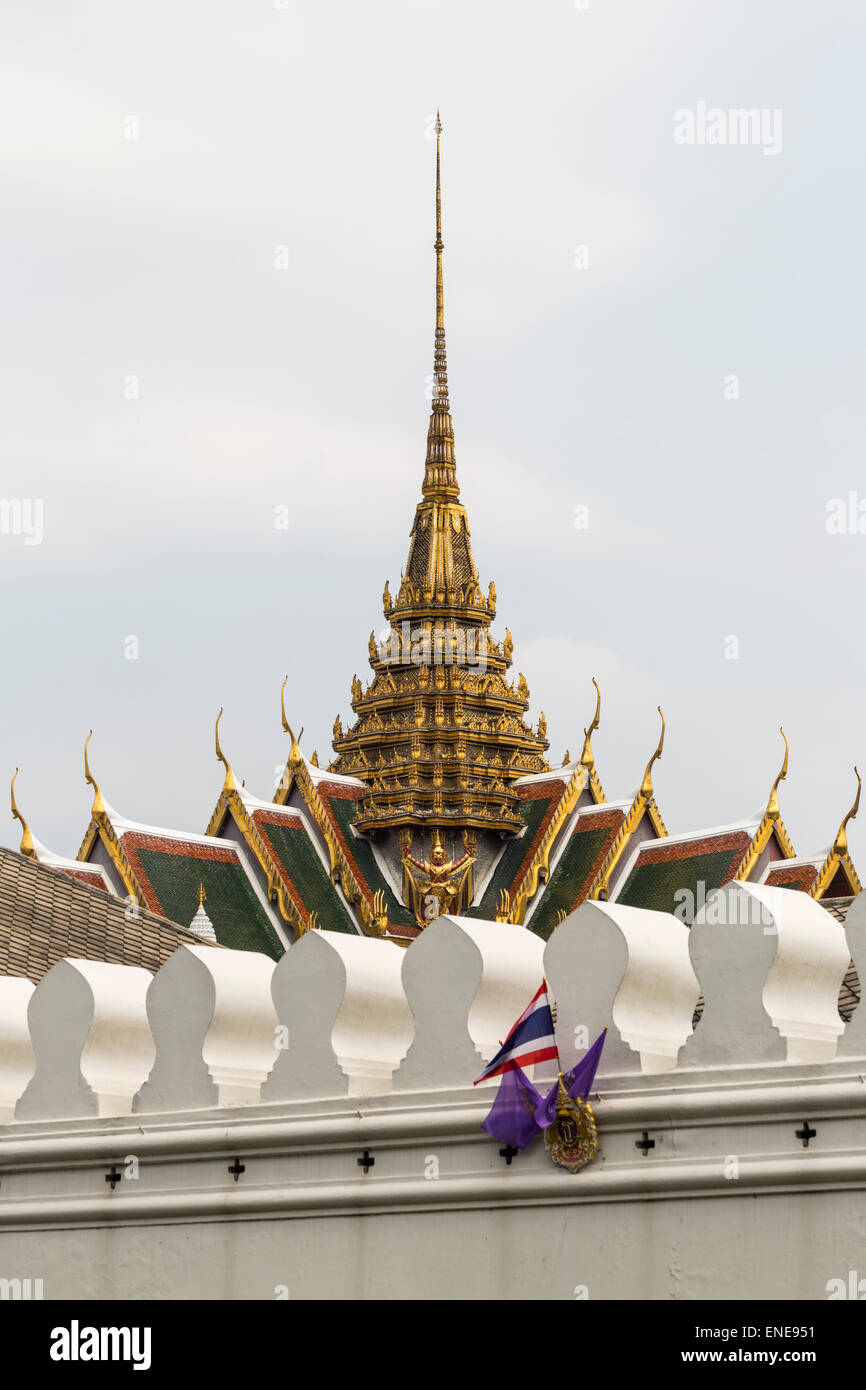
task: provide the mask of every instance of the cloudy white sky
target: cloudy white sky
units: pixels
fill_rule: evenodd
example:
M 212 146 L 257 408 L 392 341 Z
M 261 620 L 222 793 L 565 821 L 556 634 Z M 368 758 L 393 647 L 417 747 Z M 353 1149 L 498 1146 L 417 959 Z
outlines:
M 58 852 L 74 854 L 89 819 L 81 746 L 92 725 L 91 761 L 108 800 L 131 819 L 203 830 L 222 782 L 213 753 L 213 718 L 224 704 L 223 743 L 239 778 L 266 797 L 287 747 L 279 725 L 279 685 L 287 671 L 289 714 L 324 763 L 335 713 L 347 718 L 351 675 L 363 672 L 385 578 L 398 580 L 422 475 L 433 349 L 433 114 L 442 109 L 446 319 L 459 474 L 483 583 L 492 578 L 538 713 L 547 712 L 554 761 L 577 750 L 598 675 L 604 698 L 596 761 L 609 798 L 631 792 L 656 741 L 660 702 L 669 728 L 655 789 L 670 831 L 728 822 L 762 806 L 781 757 L 780 723 L 792 741 L 782 809 L 798 851 L 811 853 L 832 838 L 866 757 L 861 624 L 866 535 L 828 535 L 827 501 L 865 493 L 863 394 L 862 12 L 848 0 L 608 0 L 437 4 L 293 0 L 19 4 L 5 9 L 0 67 L 2 497 L 43 499 L 44 542 L 0 533 L 1 762 L 37 835 Z M 700 104 L 781 110 L 782 148 L 675 144 L 675 112 Z M 866 809 L 851 844 L 866 874 Z M 0 819 L 0 840 L 18 845 L 17 826 Z M 277 506 L 289 507 L 289 529 L 274 529 Z

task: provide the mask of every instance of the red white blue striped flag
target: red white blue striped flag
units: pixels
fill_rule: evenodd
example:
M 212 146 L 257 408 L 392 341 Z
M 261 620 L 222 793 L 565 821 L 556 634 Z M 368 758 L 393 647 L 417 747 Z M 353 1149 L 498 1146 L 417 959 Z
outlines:
M 558 1053 L 546 980 L 541 986 L 527 1008 L 513 1026 L 500 1050 L 476 1079 L 474 1084 L 506 1072 L 551 1059 L 558 1061 Z

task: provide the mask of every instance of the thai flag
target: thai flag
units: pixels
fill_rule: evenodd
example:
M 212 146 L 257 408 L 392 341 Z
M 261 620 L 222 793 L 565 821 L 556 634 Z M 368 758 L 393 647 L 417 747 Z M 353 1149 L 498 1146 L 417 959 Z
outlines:
M 546 980 L 541 986 L 527 1008 L 513 1026 L 500 1050 L 472 1084 L 476 1084 L 494 1076 L 550 1059 L 558 1060 L 558 1053 Z

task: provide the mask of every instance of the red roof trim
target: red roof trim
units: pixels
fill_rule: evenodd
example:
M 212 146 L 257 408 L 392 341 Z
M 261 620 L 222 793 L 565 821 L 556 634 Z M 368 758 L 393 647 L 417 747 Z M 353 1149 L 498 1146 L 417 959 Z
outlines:
M 368 790 L 366 786 L 356 788 L 333 782 L 323 781 L 314 784 L 339 845 L 359 886 L 368 902 L 372 905 L 374 893 L 357 863 L 337 818 L 333 812 L 330 802 L 332 798 L 357 802 L 361 800 Z
M 89 871 L 85 869 L 75 869 L 64 867 L 59 870 L 68 876 L 81 882 L 89 886 L 98 888 L 105 892 L 109 892 L 105 879 L 102 873 L 94 871 Z
M 556 779 L 547 782 L 523 786 L 515 788 L 519 799 L 523 801 L 533 801 L 546 798 L 549 802 L 547 809 L 530 843 L 509 887 L 511 894 L 519 886 L 532 860 L 567 789 L 565 780 Z
M 746 831 L 737 830 L 713 835 L 705 835 L 691 840 L 672 842 L 663 838 L 652 843 L 651 847 L 644 849 L 642 845 L 633 869 L 648 864 L 674 862 L 708 853 L 721 852 L 725 850 L 739 851 L 741 860 L 752 841 L 752 836 Z
M 608 829 L 610 833 L 603 842 L 596 857 L 579 887 L 575 897 L 568 910 L 572 912 L 584 901 L 617 833 L 625 818 L 625 812 L 617 808 L 583 817 L 579 816 L 572 833 L 574 837 L 600 829 Z
M 817 868 L 813 865 L 803 865 L 791 867 L 780 866 L 769 871 L 765 881 L 766 886 L 788 886 L 797 888 L 803 891 L 810 889 L 817 876 Z
M 306 906 L 293 882 L 289 876 L 280 856 L 267 833 L 266 826 L 291 824 L 303 834 L 307 834 L 305 824 L 299 813 L 293 810 L 289 812 L 284 811 L 268 810 L 262 808 L 252 812 L 252 820 L 268 849 L 295 906 L 305 923 L 309 920 L 310 910 Z
M 144 849 L 196 859 L 223 862 L 241 863 L 236 850 L 224 842 L 217 842 L 212 846 L 199 845 L 158 835 L 129 831 L 120 836 L 120 843 L 133 868 L 136 879 L 142 890 L 147 907 L 162 916 L 166 916 L 140 860 L 137 850 Z

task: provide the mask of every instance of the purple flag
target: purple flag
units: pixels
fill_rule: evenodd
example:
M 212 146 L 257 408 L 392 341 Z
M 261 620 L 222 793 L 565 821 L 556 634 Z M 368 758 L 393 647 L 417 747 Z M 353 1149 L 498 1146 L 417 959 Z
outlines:
M 542 1101 L 541 1094 L 517 1065 L 503 1074 L 495 1101 L 482 1126 L 494 1139 L 519 1150 L 525 1149 L 539 1129 L 534 1113 Z
M 606 1036 L 606 1028 L 594 1042 L 583 1057 L 572 1070 L 562 1074 L 562 1080 L 570 1098 L 585 1100 L 592 1087 Z M 536 1109 L 535 1119 L 540 1129 L 544 1129 L 553 1123 L 556 1117 L 556 1106 L 559 1084 L 558 1078 L 552 1088 Z

